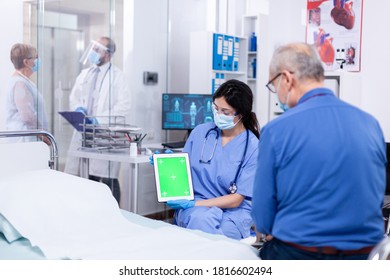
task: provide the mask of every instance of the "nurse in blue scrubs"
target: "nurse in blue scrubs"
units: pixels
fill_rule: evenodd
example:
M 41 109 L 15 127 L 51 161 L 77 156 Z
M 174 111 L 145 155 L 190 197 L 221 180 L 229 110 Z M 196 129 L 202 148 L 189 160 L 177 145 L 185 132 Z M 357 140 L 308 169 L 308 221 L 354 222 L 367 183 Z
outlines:
M 225 235 L 234 239 L 241 239 L 249 236 L 252 223 L 251 212 L 251 200 L 258 153 L 259 133 L 259 125 L 255 114 L 252 110 L 253 102 L 253 95 L 251 89 L 243 82 L 236 80 L 229 80 L 220 86 L 213 96 L 213 105 L 214 123 L 207 123 L 199 125 L 193 130 L 188 139 L 184 148 L 184 152 L 188 152 L 191 164 L 195 201 L 186 200 L 168 201 L 167 205 L 175 209 L 175 223 L 181 227 L 200 230 L 209 233 Z

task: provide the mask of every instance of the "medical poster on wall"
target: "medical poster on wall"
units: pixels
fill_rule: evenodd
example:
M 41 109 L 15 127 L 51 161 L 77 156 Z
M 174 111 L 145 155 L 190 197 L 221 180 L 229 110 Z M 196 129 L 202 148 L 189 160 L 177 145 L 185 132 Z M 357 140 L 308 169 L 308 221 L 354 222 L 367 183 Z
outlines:
M 307 15 L 306 38 L 306 42 L 310 44 L 314 44 L 318 50 L 326 71 L 334 71 L 339 70 L 352 71 L 356 72 L 360 71 L 361 43 L 362 10 L 363 0 L 307 0 Z

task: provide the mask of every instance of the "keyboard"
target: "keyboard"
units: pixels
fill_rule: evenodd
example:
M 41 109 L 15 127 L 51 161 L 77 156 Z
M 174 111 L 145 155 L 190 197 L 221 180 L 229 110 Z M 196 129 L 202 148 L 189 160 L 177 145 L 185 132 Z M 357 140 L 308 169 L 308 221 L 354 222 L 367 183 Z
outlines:
M 165 148 L 170 148 L 174 149 L 179 148 L 183 148 L 186 142 L 185 141 L 182 141 L 178 142 L 174 142 L 166 143 L 162 143 L 162 146 Z

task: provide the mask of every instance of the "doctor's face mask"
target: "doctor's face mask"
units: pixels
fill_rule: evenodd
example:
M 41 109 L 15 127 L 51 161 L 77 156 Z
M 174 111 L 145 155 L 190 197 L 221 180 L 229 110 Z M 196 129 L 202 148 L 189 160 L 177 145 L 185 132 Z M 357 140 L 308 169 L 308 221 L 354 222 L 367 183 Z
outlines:
M 108 48 L 102 44 L 96 41 L 92 41 L 86 49 L 80 60 L 81 63 L 86 64 L 87 61 L 91 63 L 91 64 L 100 65 L 103 61 L 103 56 L 108 52 Z
M 101 56 L 97 51 L 93 50 L 89 53 L 88 57 L 88 61 L 92 64 L 98 65 L 101 61 Z

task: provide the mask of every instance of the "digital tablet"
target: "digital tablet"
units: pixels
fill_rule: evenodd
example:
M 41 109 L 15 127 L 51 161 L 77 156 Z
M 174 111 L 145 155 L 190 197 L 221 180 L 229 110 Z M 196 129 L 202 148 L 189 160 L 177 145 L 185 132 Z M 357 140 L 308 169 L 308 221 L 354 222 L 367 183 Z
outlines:
M 171 154 L 153 154 L 153 161 L 158 201 L 161 202 L 165 202 L 171 200 L 184 199 L 193 200 L 194 196 L 191 173 L 189 158 L 187 153 L 173 153 Z

